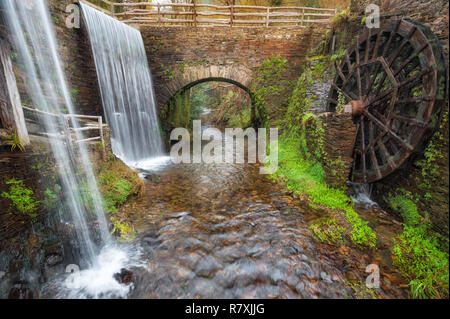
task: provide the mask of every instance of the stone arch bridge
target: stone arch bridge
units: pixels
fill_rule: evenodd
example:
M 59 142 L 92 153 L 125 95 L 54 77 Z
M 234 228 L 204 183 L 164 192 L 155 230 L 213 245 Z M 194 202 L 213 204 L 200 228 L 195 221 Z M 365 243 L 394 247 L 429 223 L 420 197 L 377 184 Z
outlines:
M 276 56 L 286 59 L 288 64 L 287 80 L 295 80 L 301 72 L 306 55 L 309 50 L 316 47 L 323 38 L 326 31 L 327 25 L 316 25 L 308 28 L 266 27 L 244 27 L 240 28 L 218 27 L 188 27 L 134 26 L 140 29 L 144 42 L 150 68 L 152 72 L 157 104 L 159 110 L 178 92 L 201 82 L 210 81 L 222 81 L 234 84 L 249 92 L 251 83 L 255 76 L 255 71 L 265 59 Z

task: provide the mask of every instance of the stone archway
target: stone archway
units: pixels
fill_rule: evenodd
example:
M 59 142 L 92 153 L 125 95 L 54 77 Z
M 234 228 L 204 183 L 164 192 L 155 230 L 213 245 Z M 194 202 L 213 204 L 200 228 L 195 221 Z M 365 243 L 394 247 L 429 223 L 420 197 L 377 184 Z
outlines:
M 178 69 L 171 75 L 171 80 L 167 82 L 164 86 L 159 88 L 156 97 L 159 110 L 174 96 L 179 92 L 190 88 L 200 83 L 210 81 L 227 82 L 236 85 L 248 93 L 254 105 L 253 95 L 249 87 L 252 80 L 252 71 L 244 66 L 240 65 L 200 65 L 198 66 L 185 66 L 182 71 Z
M 252 71 L 243 66 L 232 66 L 234 65 L 224 66 L 209 65 L 207 66 L 191 66 L 184 68 L 183 72 L 179 71 L 172 74 L 172 80 L 167 83 L 164 88 L 160 88 L 159 93 L 157 96 L 157 102 L 159 110 L 163 109 L 167 103 L 178 94 L 187 90 L 201 83 L 214 81 L 215 82 L 223 82 L 232 84 L 246 92 L 250 98 L 251 104 L 251 122 L 254 127 L 257 127 L 262 122 L 258 115 L 255 96 L 249 87 L 252 80 Z

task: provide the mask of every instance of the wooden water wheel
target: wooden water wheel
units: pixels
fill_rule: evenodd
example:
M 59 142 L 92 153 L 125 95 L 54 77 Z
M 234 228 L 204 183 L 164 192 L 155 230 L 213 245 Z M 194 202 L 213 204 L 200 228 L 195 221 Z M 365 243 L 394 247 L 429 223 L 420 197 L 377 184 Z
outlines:
M 437 38 L 426 27 L 408 20 L 394 19 L 385 22 L 380 29 L 368 29 L 356 38 L 356 42 L 345 54 L 341 63 L 336 64 L 336 76 L 330 91 L 327 107 L 328 111 L 334 112 L 344 104 L 351 104 L 353 117 L 358 129 L 353 155 L 352 181 L 359 183 L 370 183 L 381 179 L 396 170 L 413 152 L 420 144 L 427 132 L 435 126 L 439 117 L 442 102 L 445 98 L 447 83 L 447 69 Z

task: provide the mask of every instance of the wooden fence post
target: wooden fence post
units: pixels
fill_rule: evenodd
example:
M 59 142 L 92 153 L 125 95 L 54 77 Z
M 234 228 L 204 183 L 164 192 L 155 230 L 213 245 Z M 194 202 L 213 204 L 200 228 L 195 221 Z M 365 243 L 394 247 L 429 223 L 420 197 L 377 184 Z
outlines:
M 193 0 L 193 16 L 194 26 L 197 27 L 197 20 L 196 5 L 196 0 Z
M 304 26 L 304 22 L 305 10 L 303 7 L 302 9 L 301 24 L 301 26 Z
M 266 27 L 269 27 L 270 11 L 270 7 L 267 7 L 266 20 Z
M 100 115 L 98 118 L 98 123 L 99 127 L 100 137 L 102 145 L 103 155 L 103 159 L 106 159 L 106 151 L 104 138 L 103 131 L 103 127 L 102 118 Z
M 114 2 L 111 2 L 110 7 L 111 13 L 111 17 L 113 17 L 114 19 L 115 11 L 114 13 L 115 9 Z
M 64 137 L 66 143 L 70 158 L 71 162 L 75 165 L 76 161 L 72 140 L 69 123 L 69 116 L 67 115 L 61 114 L 60 117 L 62 121 L 62 122 Z
M 161 23 L 161 16 L 160 3 L 157 3 L 157 23 L 159 27 Z
M 5 128 L 17 133 L 18 137 L 20 138 L 24 145 L 30 144 L 30 141 L 21 102 L 20 94 L 19 93 L 11 59 L 11 53 L 9 45 L 6 40 L 0 40 L 0 80 L 2 88 L 0 88 L 0 120 Z
M 234 7 L 233 5 L 230 5 L 230 27 L 234 26 L 233 25 L 233 21 Z

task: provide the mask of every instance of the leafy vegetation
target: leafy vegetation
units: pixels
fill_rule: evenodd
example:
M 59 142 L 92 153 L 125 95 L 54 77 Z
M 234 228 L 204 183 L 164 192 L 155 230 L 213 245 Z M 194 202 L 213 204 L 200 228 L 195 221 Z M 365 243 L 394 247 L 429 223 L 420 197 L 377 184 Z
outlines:
M 443 114 L 439 128 L 433 136 L 424 152 L 424 158 L 416 162 L 416 165 L 420 167 L 422 177 L 422 181 L 419 187 L 425 190 L 429 190 L 436 181 L 440 175 L 438 161 L 444 158 L 444 155 L 440 149 L 439 145 L 444 141 L 444 137 L 443 133 L 446 126 L 448 122 L 448 109 Z
M 130 196 L 141 194 L 143 187 L 143 182 L 134 172 L 118 160 L 111 160 L 113 161 L 108 161 L 102 165 L 100 172 L 97 177 L 100 190 L 103 196 L 105 209 L 107 213 L 116 213 L 121 206 L 125 203 Z
M 44 198 L 42 202 L 44 206 L 47 210 L 51 210 L 55 209 L 58 205 L 58 201 L 59 199 L 58 195 L 61 191 L 61 187 L 57 184 L 55 184 L 53 191 L 49 188 L 46 189 L 44 193 Z
M 11 179 L 5 182 L 9 186 L 9 192 L 2 192 L 2 197 L 6 198 L 12 201 L 12 206 L 21 213 L 29 216 L 34 219 L 37 215 L 35 213 L 37 209 L 38 205 L 38 201 L 34 198 L 34 193 L 32 189 L 26 187 L 23 181 L 14 179 Z
M 443 250 L 440 246 L 437 235 L 431 232 L 427 219 L 421 216 L 415 203 L 407 195 L 390 196 L 387 200 L 391 207 L 402 215 L 404 222 L 404 229 L 402 233 L 394 239 L 393 253 L 394 255 L 394 265 L 399 268 L 403 275 L 410 280 L 409 284 L 413 298 L 448 298 L 449 294 L 449 274 L 448 253 Z
M 120 240 L 127 241 L 134 239 L 136 233 L 135 231 L 129 223 L 122 221 L 121 222 L 118 218 L 112 217 L 111 216 L 110 220 L 113 226 L 113 228 L 111 232 L 111 234 L 115 234 Z
M 4 136 L 3 139 L 5 139 L 8 144 L 11 144 L 11 152 L 13 152 L 17 149 L 18 149 L 22 152 L 25 152 L 26 150 L 23 144 L 24 143 L 19 137 L 16 130 L 11 136 Z
M 374 247 L 376 240 L 376 235 L 368 225 L 368 223 L 360 218 L 354 209 L 351 201 L 343 190 L 331 188 L 325 183 L 325 173 L 320 162 L 312 161 L 304 158 L 299 151 L 301 136 L 297 135 L 288 135 L 284 134 L 279 139 L 279 163 L 278 170 L 270 177 L 284 182 L 288 190 L 301 195 L 307 195 L 310 201 L 314 204 L 326 206 L 334 210 L 341 211 L 346 219 L 350 226 L 349 233 L 351 241 L 356 245 L 361 247 L 365 246 Z
M 337 240 L 340 236 L 342 229 L 346 229 L 352 242 L 359 247 L 367 246 L 374 247 L 376 242 L 376 235 L 366 222 L 361 219 L 354 209 L 352 201 L 343 190 L 330 187 L 325 180 L 325 173 L 321 161 L 327 161 L 327 155 L 325 151 L 323 142 L 325 131 L 324 123 L 316 116 L 308 111 L 312 98 L 308 91 L 309 87 L 319 78 L 323 77 L 324 72 L 333 61 L 337 61 L 343 54 L 339 52 L 332 56 L 314 56 L 309 59 L 311 66 L 307 67 L 296 82 L 288 103 L 285 115 L 278 121 L 279 125 L 285 128 L 278 142 L 279 161 L 277 172 L 270 177 L 284 182 L 288 190 L 301 195 L 306 195 L 312 204 L 322 205 L 342 213 L 348 225 L 342 225 L 338 227 L 334 224 L 337 220 L 330 221 L 326 224 L 313 225 L 311 230 L 315 236 L 321 240 L 332 242 Z M 336 163 L 337 169 L 341 166 Z
M 330 217 L 328 218 L 320 218 L 316 220 L 311 224 L 309 228 L 312 234 L 318 241 L 327 243 L 328 244 L 339 244 L 343 242 L 343 238 L 342 236 L 344 232 L 344 228 L 336 222 L 334 218 Z

